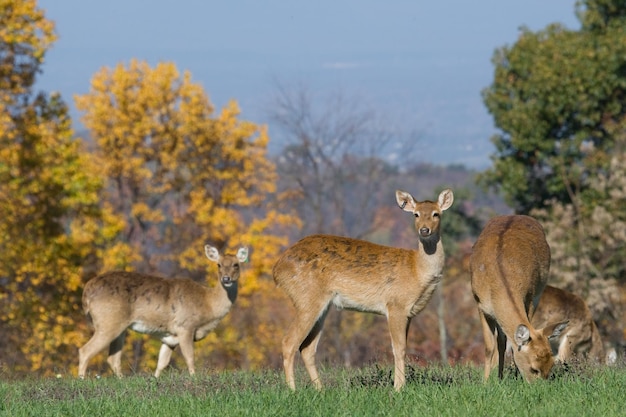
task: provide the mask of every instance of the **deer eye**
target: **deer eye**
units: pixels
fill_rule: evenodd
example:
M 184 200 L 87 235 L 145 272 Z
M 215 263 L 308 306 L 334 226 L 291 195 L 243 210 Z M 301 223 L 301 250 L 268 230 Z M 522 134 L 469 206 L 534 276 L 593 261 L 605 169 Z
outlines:
M 438 218 L 436 217 L 440 217 L 440 213 L 436 212 L 434 212 L 433 215 L 433 217 Z
M 537 375 L 541 372 L 538 369 L 532 368 L 530 370 L 533 375 Z
M 419 218 L 420 216 L 419 212 L 415 212 L 414 215 L 416 218 Z

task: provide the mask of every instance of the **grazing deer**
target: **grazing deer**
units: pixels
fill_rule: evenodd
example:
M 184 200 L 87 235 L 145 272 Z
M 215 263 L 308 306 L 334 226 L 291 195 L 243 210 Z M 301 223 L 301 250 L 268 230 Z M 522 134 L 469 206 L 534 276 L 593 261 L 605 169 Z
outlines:
M 155 335 L 162 340 L 155 376 L 156 378 L 169 363 L 173 351 L 179 344 L 190 374 L 195 374 L 193 343 L 204 338 L 230 310 L 236 298 L 240 273 L 240 263 L 247 261 L 248 249 L 244 247 L 240 248 L 236 255 L 220 255 L 216 248 L 206 244 L 205 253 L 209 260 L 217 263 L 220 285 L 210 288 L 189 279 L 170 279 L 130 272 L 116 271 L 103 274 L 89 281 L 85 287 L 82 299 L 84 311 L 93 324 L 94 335 L 79 351 L 79 362 L 78 377 L 84 378 L 89 360 L 109 345 L 109 355 L 107 361 L 116 375 L 121 378 L 121 356 L 126 330 L 129 328 L 137 332 Z
M 403 210 L 414 214 L 418 239 L 418 248 L 414 250 L 389 247 L 351 238 L 327 235 L 313 235 L 302 239 L 283 253 L 274 266 L 273 275 L 276 283 L 291 299 L 297 313 L 282 342 L 285 376 L 290 389 L 295 390 L 294 363 L 296 351 L 300 350 L 306 368 L 313 383 L 318 390 L 322 387 L 315 364 L 315 353 L 329 305 L 333 302 L 337 308 L 375 313 L 387 316 L 395 364 L 394 388 L 398 391 L 405 385 L 405 356 L 407 336 L 410 320 L 425 307 L 441 279 L 444 262 L 444 254 L 440 234 L 441 213 L 453 204 L 453 194 L 448 188 L 440 193 L 437 202 L 427 201 L 419 202 L 409 193 L 396 190 L 396 201 Z
M 475 243 L 470 260 L 471 284 L 474 297 L 478 304 L 479 315 L 482 323 L 485 346 L 485 360 L 484 377 L 486 381 L 498 361 L 498 377 L 503 378 L 504 359 L 508 337 L 513 346 L 513 356 L 516 366 L 527 381 L 548 377 L 554 363 L 548 337 L 557 336 L 566 327 L 567 321 L 551 323 L 540 329 L 535 329 L 528 318 L 532 316 L 547 282 L 551 255 L 542 226 L 534 218 L 524 215 L 497 216 L 488 222 Z
M 550 339 L 553 355 L 557 361 L 566 363 L 576 358 L 585 359 L 597 363 L 611 363 L 613 352 L 606 355 L 602 339 L 588 307 L 582 298 L 568 291 L 547 285 L 544 290 L 531 322 L 534 327 L 544 327 L 549 323 L 568 320 L 567 328 L 558 338 Z

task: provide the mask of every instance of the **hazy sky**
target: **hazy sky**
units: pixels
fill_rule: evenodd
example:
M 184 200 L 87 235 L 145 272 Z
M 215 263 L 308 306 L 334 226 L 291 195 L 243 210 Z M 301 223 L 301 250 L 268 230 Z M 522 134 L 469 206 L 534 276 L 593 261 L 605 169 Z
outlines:
M 91 77 L 101 68 L 127 62 L 133 57 L 153 63 L 172 60 L 180 70 L 189 70 L 194 81 L 202 84 L 214 104 L 220 108 L 230 99 L 236 99 L 242 109 L 242 118 L 265 124 L 277 82 L 287 85 L 299 84 L 321 94 L 337 91 L 365 100 L 380 113 L 385 114 L 408 130 L 418 130 L 424 148 L 423 161 L 437 163 L 460 163 L 481 169 L 489 165 L 489 155 L 494 151 L 488 137 L 494 132 L 492 120 L 482 102 L 480 92 L 493 81 L 493 67 L 490 60 L 495 49 L 515 42 L 521 25 L 537 31 L 556 21 L 574 30 L 579 27 L 575 14 L 575 0 L 451 0 L 447 1 L 397 0 L 318 0 L 314 1 L 242 0 L 213 1 L 197 0 L 166 1 L 162 0 L 39 0 L 48 18 L 56 22 L 59 39 L 48 53 L 38 85 L 39 89 L 60 92 L 72 107 L 72 115 L 78 123 L 78 114 L 73 108 L 73 95 L 87 93 Z

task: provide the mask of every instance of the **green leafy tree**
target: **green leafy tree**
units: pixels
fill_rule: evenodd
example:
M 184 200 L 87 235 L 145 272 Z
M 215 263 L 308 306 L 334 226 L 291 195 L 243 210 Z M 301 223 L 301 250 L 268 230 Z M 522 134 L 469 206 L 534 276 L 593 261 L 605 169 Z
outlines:
M 501 189 L 508 202 L 517 212 L 527 213 L 533 208 L 542 207 L 549 198 L 564 202 L 571 201 L 571 196 L 585 190 L 587 185 L 581 180 L 609 167 L 609 157 L 617 150 L 609 125 L 622 122 L 626 109 L 626 2 L 604 0 L 578 2 L 578 15 L 583 27 L 576 31 L 554 24 L 536 33 L 524 28 L 515 44 L 498 49 L 494 55 L 495 74 L 494 83 L 483 92 L 485 103 L 501 133 L 492 138 L 497 152 L 492 156 L 493 167 L 485 172 L 480 179 L 482 184 Z

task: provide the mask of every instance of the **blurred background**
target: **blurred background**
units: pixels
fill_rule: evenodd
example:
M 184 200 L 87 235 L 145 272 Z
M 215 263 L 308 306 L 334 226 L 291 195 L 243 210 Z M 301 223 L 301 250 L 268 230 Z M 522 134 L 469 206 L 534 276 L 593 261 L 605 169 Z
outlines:
M 467 266 L 472 244 L 486 220 L 497 214 L 518 213 L 534 215 L 544 226 L 552 251 L 551 284 L 582 296 L 590 308 L 606 346 L 622 353 L 626 238 L 626 123 L 626 2 L 617 0 L 498 2 L 323 1 L 312 4 L 242 1 L 213 4 L 199 1 L 105 2 L 4 0 L 0 6 L 0 329 L 0 376 L 76 374 L 77 350 L 92 335 L 80 307 L 83 284 L 101 271 L 125 269 L 216 284 L 216 272 L 202 254 L 206 242 L 229 252 L 244 243 L 252 248 L 236 305 L 215 331 L 195 347 L 199 370 L 281 368 L 280 339 L 294 313 L 288 299 L 275 287 L 270 270 L 280 252 L 306 234 L 333 233 L 411 249 L 417 244 L 411 217 L 396 208 L 395 189 L 404 189 L 420 200 L 435 199 L 442 188 L 453 188 L 456 202 L 444 215 L 443 233 L 447 262 L 440 291 L 410 325 L 409 362 L 477 363 L 483 360 L 483 342 Z M 385 317 L 331 310 L 319 348 L 319 360 L 351 366 L 392 358 Z M 126 372 L 149 372 L 155 368 L 159 341 L 132 333 L 123 357 Z M 91 370 L 106 372 L 103 353 Z M 185 368 L 180 355 L 174 355 L 173 367 Z

